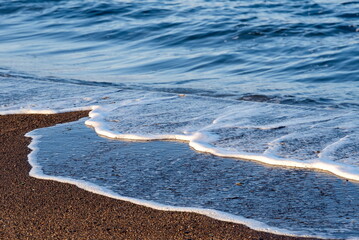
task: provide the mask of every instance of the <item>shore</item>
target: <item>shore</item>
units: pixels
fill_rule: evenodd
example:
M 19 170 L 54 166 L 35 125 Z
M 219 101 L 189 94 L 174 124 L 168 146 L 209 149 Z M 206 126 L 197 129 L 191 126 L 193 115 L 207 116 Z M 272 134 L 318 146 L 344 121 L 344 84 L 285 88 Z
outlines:
M 27 156 L 30 151 L 27 146 L 31 143 L 31 139 L 23 136 L 28 132 L 34 129 L 76 120 L 88 116 L 88 111 L 74 112 L 48 115 L 26 114 L 0 116 L 0 203 L 0 239 L 259 239 L 310 239 L 277 235 L 253 230 L 243 225 L 219 221 L 208 217 L 193 213 L 174 212 L 160 211 L 134 204 L 109 198 L 82 190 L 73 185 L 50 181 L 37 179 L 29 177 L 30 166 L 27 160 Z

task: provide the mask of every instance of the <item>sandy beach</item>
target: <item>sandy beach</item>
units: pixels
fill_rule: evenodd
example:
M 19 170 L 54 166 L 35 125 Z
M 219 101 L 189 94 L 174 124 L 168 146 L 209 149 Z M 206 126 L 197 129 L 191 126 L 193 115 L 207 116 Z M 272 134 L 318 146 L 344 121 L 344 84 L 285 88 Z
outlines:
M 177 212 L 164 212 L 94 194 L 78 188 L 72 185 L 37 179 L 29 177 L 30 166 L 26 159 L 29 152 L 28 146 L 32 139 L 23 136 L 28 132 L 34 129 L 76 120 L 87 116 L 88 112 L 84 111 L 49 115 L 38 115 L 34 114 L 22 115 L 8 115 L 0 116 L 1 159 L 0 164 L 0 239 L 306 239 L 301 238 L 276 235 L 252 230 L 245 226 L 216 220 L 198 214 Z

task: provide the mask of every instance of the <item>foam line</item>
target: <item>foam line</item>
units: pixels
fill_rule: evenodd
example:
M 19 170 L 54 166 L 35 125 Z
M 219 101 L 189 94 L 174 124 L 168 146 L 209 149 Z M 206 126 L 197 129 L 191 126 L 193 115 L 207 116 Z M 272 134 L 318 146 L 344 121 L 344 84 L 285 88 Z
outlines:
M 338 163 L 332 161 L 320 159 L 309 162 L 303 162 L 298 160 L 292 159 L 285 159 L 279 158 L 273 155 L 259 155 L 255 154 L 234 152 L 228 151 L 224 149 L 219 148 L 215 149 L 209 144 L 194 140 L 189 142 L 189 145 L 196 150 L 202 152 L 210 153 L 217 156 L 222 157 L 226 157 L 244 159 L 256 161 L 276 166 L 283 166 L 299 168 L 311 169 L 315 169 L 324 171 L 329 172 L 340 177 L 357 181 L 359 181 L 359 171 L 353 167 L 344 164 Z
M 280 228 L 268 226 L 268 225 L 262 222 L 236 215 L 231 214 L 216 210 L 186 207 L 179 207 L 161 204 L 153 201 L 143 200 L 130 197 L 122 196 L 112 191 L 95 184 L 81 180 L 77 180 L 65 177 L 45 175 L 40 164 L 38 164 L 36 160 L 36 156 L 39 150 L 37 146 L 40 141 L 41 136 L 36 135 L 32 132 L 30 132 L 25 135 L 32 138 L 29 148 L 33 151 L 28 156 L 28 160 L 32 168 L 31 169 L 29 175 L 35 178 L 60 182 L 74 185 L 80 188 L 90 192 L 115 199 L 129 202 L 151 208 L 156 210 L 185 212 L 196 213 L 207 216 L 211 218 L 223 221 L 246 225 L 252 229 L 275 234 L 291 236 L 314 237 L 322 237 L 327 238 L 331 236 L 318 236 L 308 235 L 303 232 L 295 232 Z
M 106 107 L 95 106 L 89 114 L 90 119 L 85 122 L 86 125 L 94 128 L 96 133 L 101 136 L 114 139 L 138 140 L 146 141 L 159 140 L 172 140 L 183 141 L 190 142 L 193 137 L 190 135 L 171 134 L 161 135 L 144 135 L 124 134 L 115 132 L 106 127 L 105 121 L 105 117 L 110 110 L 105 108 Z
M 105 116 L 112 110 L 98 106 L 93 108 L 89 115 L 90 119 L 85 122 L 86 125 L 93 127 L 98 135 L 114 139 L 139 140 L 143 140 L 147 141 L 154 140 L 174 140 L 188 142 L 189 146 L 200 152 L 210 153 L 217 156 L 250 160 L 276 166 L 282 166 L 309 169 L 314 169 L 328 172 L 343 178 L 352 180 L 359 181 L 359 170 L 353 167 L 340 163 L 328 160 L 321 157 L 313 160 L 304 162 L 296 159 L 286 159 L 278 157 L 272 154 L 256 154 L 226 150 L 226 149 L 215 147 L 208 142 L 214 137 L 201 132 L 197 132 L 191 135 L 182 135 L 178 134 L 170 135 L 145 135 L 125 134 L 113 131 L 106 127 Z

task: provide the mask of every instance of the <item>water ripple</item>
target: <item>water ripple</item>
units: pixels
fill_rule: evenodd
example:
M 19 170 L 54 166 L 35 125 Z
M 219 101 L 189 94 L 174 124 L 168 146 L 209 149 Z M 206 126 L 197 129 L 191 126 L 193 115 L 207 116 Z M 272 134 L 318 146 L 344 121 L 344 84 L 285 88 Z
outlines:
M 359 26 L 358 1 L 339 1 L 334 3 L 328 0 L 305 1 L 301 2 L 283 0 L 261 1 L 213 1 L 197 0 L 189 2 L 177 1 L 116 1 L 72 0 L 67 1 L 14 1 L 0 6 L 0 66 L 45 76 L 50 75 L 62 78 L 74 78 L 89 81 L 102 81 L 131 84 L 156 85 L 161 84 L 165 88 L 174 88 L 179 82 L 185 88 L 194 88 L 209 91 L 217 90 L 219 95 L 245 94 L 282 95 L 288 94 L 288 83 L 293 87 L 289 94 L 298 96 L 306 94 L 305 98 L 312 99 L 315 94 L 320 98 L 329 98 L 333 95 L 339 96 L 336 103 L 340 105 L 352 89 L 358 87 L 359 77 Z M 358 99 L 356 93 L 350 102 L 354 103 Z M 192 79 L 206 79 L 197 82 Z M 334 82 L 336 87 L 330 87 Z

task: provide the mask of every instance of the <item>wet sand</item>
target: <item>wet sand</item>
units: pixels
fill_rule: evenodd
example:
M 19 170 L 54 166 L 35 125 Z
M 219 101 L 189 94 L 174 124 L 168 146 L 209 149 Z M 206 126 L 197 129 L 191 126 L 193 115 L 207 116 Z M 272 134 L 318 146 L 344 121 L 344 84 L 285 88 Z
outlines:
M 69 184 L 37 179 L 29 177 L 30 166 L 27 160 L 27 156 L 30 151 L 27 147 L 32 140 L 23 135 L 34 129 L 76 120 L 87 116 L 88 112 L 84 111 L 49 115 L 23 114 L 0 116 L 0 239 L 264 239 L 306 239 L 286 236 L 281 236 L 263 232 L 254 231 L 243 225 L 220 221 L 194 213 L 172 212 L 160 211 L 134 204 L 109 198 L 88 192 Z

